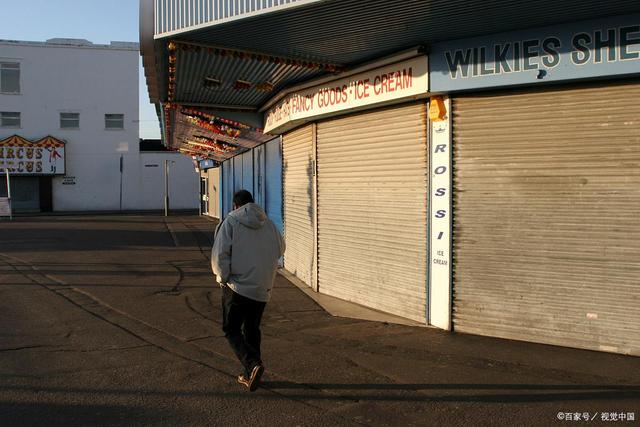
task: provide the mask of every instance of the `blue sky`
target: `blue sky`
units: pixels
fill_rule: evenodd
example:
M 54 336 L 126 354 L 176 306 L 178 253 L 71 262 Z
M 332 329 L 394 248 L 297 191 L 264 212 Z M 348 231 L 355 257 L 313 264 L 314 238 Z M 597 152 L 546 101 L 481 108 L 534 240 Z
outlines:
M 111 41 L 139 41 L 138 27 L 139 1 L 135 0 L 2 0 L 0 9 L 2 13 L 2 25 L 0 25 L 0 39 L 39 41 L 57 37 L 86 39 L 94 43 L 107 44 Z M 160 138 L 159 127 L 154 107 L 149 101 L 141 63 L 140 66 L 140 138 Z

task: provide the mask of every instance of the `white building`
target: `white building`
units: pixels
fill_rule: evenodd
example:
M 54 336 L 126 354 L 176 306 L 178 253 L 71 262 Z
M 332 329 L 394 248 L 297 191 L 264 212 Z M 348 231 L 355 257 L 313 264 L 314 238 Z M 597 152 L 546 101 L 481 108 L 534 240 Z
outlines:
M 45 42 L 33 42 L 0 40 L 0 173 L 7 167 L 11 175 L 12 204 L 15 211 L 98 211 L 163 209 L 164 198 L 164 160 L 170 160 L 170 200 L 172 209 L 197 209 L 199 180 L 190 159 L 172 152 L 139 152 L 139 127 L 138 84 L 139 48 L 137 43 L 113 42 L 109 45 L 97 45 L 85 40 L 69 39 L 52 39 Z

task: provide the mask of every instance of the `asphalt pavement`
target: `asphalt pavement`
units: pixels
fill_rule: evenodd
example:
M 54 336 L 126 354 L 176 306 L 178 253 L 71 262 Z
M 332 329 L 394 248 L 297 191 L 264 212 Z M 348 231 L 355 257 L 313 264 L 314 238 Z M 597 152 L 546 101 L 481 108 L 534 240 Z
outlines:
M 221 332 L 220 290 L 213 280 L 208 259 L 215 222 L 198 216 L 117 215 L 63 216 L 20 217 L 0 224 L 0 426 L 185 426 L 263 425 L 268 426 L 340 426 L 375 425 L 404 426 L 461 426 L 640 425 L 640 358 L 454 333 L 429 328 L 332 316 L 305 293 L 279 274 L 263 323 L 263 356 L 266 368 L 262 386 L 251 394 L 234 381 L 241 370 Z

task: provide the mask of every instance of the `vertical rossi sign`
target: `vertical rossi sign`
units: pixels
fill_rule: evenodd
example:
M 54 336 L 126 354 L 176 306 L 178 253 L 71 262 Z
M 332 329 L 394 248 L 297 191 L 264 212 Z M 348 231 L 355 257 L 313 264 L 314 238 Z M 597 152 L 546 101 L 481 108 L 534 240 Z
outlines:
M 429 269 L 430 273 L 429 310 L 429 324 L 447 330 L 451 330 L 451 285 L 452 207 L 451 196 L 452 180 L 451 169 L 452 165 L 451 140 L 451 102 L 448 98 L 432 98 L 429 108 L 430 126 L 430 235 L 430 244 Z

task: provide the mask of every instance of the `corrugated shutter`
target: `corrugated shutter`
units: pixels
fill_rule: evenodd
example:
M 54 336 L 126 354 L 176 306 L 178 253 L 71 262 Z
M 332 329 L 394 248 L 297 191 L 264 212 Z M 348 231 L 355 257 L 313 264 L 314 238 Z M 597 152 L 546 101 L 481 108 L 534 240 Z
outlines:
M 266 169 L 265 190 L 265 203 L 266 211 L 269 217 L 276 225 L 281 232 L 283 232 L 282 207 L 282 157 L 280 139 L 278 138 L 265 144 L 265 165 Z
M 220 218 L 220 186 L 221 166 L 216 168 L 212 168 L 207 171 L 208 183 L 208 214 L 215 217 Z
M 222 210 L 221 214 L 223 218 L 230 212 L 232 211 L 232 200 L 234 192 L 234 181 L 233 164 L 234 160 L 231 159 L 224 162 L 221 167 L 222 169 Z
M 232 171 L 233 169 L 233 193 L 242 189 L 243 189 L 243 155 L 238 155 L 231 159 L 233 166 Z
M 428 178 L 426 107 L 424 102 L 359 114 L 319 123 L 317 135 L 318 189 L 318 284 L 320 292 L 394 314 L 422 322 L 426 322 L 427 250 L 427 200 Z
M 265 198 L 265 145 L 261 145 L 252 149 L 253 155 L 253 195 L 256 203 L 265 209 L 266 213 Z
M 255 191 L 254 186 L 254 175 L 253 154 L 253 150 L 250 150 L 242 154 L 242 189 L 249 191 L 253 195 Z
M 315 222 L 314 217 L 313 188 L 313 150 L 312 125 L 308 125 L 283 135 L 283 142 L 284 222 L 286 249 L 284 260 L 284 268 L 312 287 L 315 266 L 314 233 Z
M 616 84 L 610 82 L 597 85 L 517 93 L 454 98 L 454 326 L 459 331 L 522 340 L 640 355 L 640 118 L 640 83 Z

